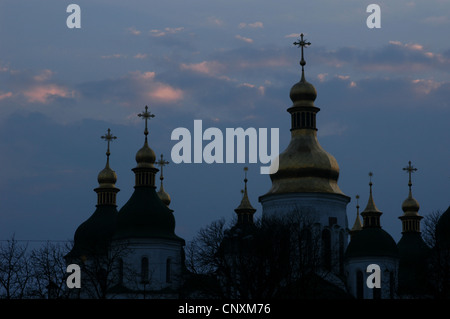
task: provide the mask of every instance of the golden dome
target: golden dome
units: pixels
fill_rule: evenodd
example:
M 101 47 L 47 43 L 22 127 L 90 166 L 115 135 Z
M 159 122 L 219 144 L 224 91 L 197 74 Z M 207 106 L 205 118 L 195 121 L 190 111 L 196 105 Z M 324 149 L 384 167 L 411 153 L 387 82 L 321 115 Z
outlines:
M 411 214 L 418 215 L 418 212 L 420 208 L 420 206 L 417 200 L 412 197 L 412 194 L 410 190 L 408 198 L 402 203 L 402 209 L 405 214 Z
M 170 195 L 166 192 L 165 191 L 162 182 L 161 183 L 160 190 L 157 192 L 158 196 L 161 200 L 166 206 L 169 206 L 171 199 Z
M 317 96 L 317 92 L 314 86 L 310 83 L 305 80 L 304 72 L 302 70 L 302 76 L 301 80 L 297 83 L 293 85 L 290 91 L 290 98 L 293 103 L 292 107 L 301 106 L 310 106 L 314 107 L 314 102 Z
M 136 154 L 135 158 L 137 163 L 137 167 L 154 167 L 154 165 L 156 158 L 154 151 L 149 147 L 146 137 L 144 145 Z
M 97 177 L 98 182 L 100 185 L 100 187 L 113 187 L 117 180 L 117 176 L 115 172 L 109 166 L 109 161 L 107 161 L 107 163 L 104 169 L 98 174 L 98 179 Z
M 280 154 L 278 159 L 279 163 L 278 171 L 274 174 L 270 175 L 272 182 L 272 187 L 267 194 L 281 193 L 302 192 L 315 192 L 343 194 L 337 183 L 339 175 L 339 167 L 336 159 L 322 148 L 317 139 L 317 131 L 303 129 L 301 130 L 292 130 L 290 143 L 284 152 Z

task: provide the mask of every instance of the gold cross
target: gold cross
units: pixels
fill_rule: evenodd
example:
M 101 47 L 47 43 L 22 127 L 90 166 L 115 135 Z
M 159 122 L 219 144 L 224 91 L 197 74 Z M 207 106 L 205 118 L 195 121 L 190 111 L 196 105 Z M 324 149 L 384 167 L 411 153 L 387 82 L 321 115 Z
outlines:
M 309 42 L 305 42 L 307 41 L 303 39 L 303 33 L 299 36 L 302 38 L 298 39 L 298 42 L 294 42 L 293 44 L 299 47 L 301 47 L 301 59 L 300 64 L 302 67 L 302 72 L 304 68 L 304 66 L 306 63 L 304 59 L 304 53 L 303 48 L 308 46 L 312 44 Z
M 110 142 L 115 139 L 117 139 L 117 137 L 112 135 L 111 132 L 110 128 L 108 128 L 107 133 L 106 135 L 100 137 L 103 139 L 107 141 L 107 152 L 106 154 L 109 158 L 110 152 Z
M 148 106 L 145 106 L 145 111 L 143 113 L 139 113 L 138 115 L 139 117 L 143 117 L 145 121 L 145 129 L 144 133 L 147 137 L 148 133 L 147 122 L 149 118 L 152 118 L 156 116 L 148 111 Z
M 165 160 L 164 161 L 163 154 L 161 154 L 160 160 L 156 162 L 157 165 L 161 167 L 161 171 L 160 178 L 162 181 L 163 177 L 163 167 L 168 164 L 169 164 L 169 162 Z
M 409 161 L 408 166 L 402 169 L 408 172 L 409 176 L 409 181 L 408 185 L 411 191 L 412 182 L 411 181 L 411 174 L 415 171 L 417 171 L 417 168 L 415 168 L 411 165 L 411 161 Z

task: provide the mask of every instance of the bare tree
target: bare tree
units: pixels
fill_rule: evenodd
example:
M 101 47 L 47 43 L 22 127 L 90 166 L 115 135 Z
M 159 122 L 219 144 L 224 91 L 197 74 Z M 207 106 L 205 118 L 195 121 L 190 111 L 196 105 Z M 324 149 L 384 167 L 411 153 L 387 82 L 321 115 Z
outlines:
M 3 297 L 7 299 L 22 299 L 26 297 L 26 291 L 28 283 L 30 279 L 30 263 L 27 254 L 27 245 L 22 245 L 16 240 L 14 234 L 11 239 L 6 241 L 6 243 L 0 243 L 0 292 Z
M 444 298 L 446 299 L 450 297 L 450 243 L 443 239 L 438 229 L 439 221 L 442 215 L 442 211 L 432 211 L 429 215 L 425 216 L 423 225 L 424 225 L 423 237 L 425 242 L 431 247 L 432 247 L 430 259 L 429 279 L 431 286 L 431 291 L 435 298 Z
M 283 218 L 273 218 L 265 217 L 250 225 L 226 228 L 224 220 L 216 221 L 200 231 L 188 245 L 186 251 L 186 265 L 189 271 L 199 277 L 207 276 L 216 280 L 216 284 L 211 284 L 212 280 L 204 280 L 203 293 L 207 297 L 248 298 L 271 298 L 302 297 L 307 293 L 311 294 L 318 284 L 317 277 L 320 265 L 320 237 L 307 215 L 298 213 L 285 214 Z
M 29 296 L 35 298 L 49 299 L 60 298 L 66 298 L 68 295 L 68 291 L 66 288 L 66 266 L 64 258 L 70 248 L 64 244 L 47 242 L 42 247 L 34 249 L 31 253 L 30 257 L 30 261 L 32 265 L 32 278 L 30 282 Z

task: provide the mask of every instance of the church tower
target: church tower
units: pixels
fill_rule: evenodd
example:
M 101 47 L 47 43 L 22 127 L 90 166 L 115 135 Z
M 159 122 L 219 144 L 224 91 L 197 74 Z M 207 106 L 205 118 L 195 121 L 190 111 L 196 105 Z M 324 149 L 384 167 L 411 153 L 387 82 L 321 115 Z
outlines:
M 369 197 L 365 210 L 360 214 L 363 218 L 363 228 L 354 234 L 346 250 L 345 263 L 347 286 L 350 293 L 358 299 L 391 299 L 396 297 L 398 266 L 399 254 L 397 246 L 394 240 L 381 226 L 381 217 L 382 213 L 375 204 L 372 192 L 372 178 L 373 174 L 369 173 L 370 179 L 369 186 L 370 188 Z M 367 270 L 368 266 L 374 264 L 380 267 L 380 288 L 369 288 L 366 283 L 368 276 Z
M 304 67 L 306 63 L 304 59 L 304 48 L 312 44 L 303 39 L 303 33 L 298 42 L 293 43 L 301 48 L 301 59 L 300 64 L 302 68 L 301 80 L 290 89 L 290 98 L 293 104 L 287 110 L 291 116 L 291 139 L 289 145 L 278 157 L 278 170 L 270 175 L 272 182 L 272 187 L 267 193 L 259 198 L 262 205 L 263 216 L 271 216 L 282 217 L 292 213 L 299 213 L 307 217 L 314 226 L 315 238 L 319 239 L 322 259 L 321 263 L 325 271 L 337 274 L 343 274 L 344 253 L 347 245 L 348 225 L 346 207 L 350 200 L 340 189 L 337 183 L 339 175 L 339 167 L 335 158 L 323 149 L 317 139 L 317 128 L 316 117 L 320 109 L 314 105 L 317 94 L 315 87 L 305 79 Z
M 159 170 L 154 166 L 156 158 L 153 150 L 149 147 L 147 138 L 148 132 L 147 121 L 155 116 L 149 112 L 147 105 L 144 112 L 137 115 L 145 120 L 145 139 L 143 147 L 137 152 L 136 157 L 137 166 L 132 169 L 135 174 L 135 183 L 133 195 L 120 210 L 117 217 L 117 227 L 113 238 L 115 247 L 121 255 L 121 247 L 126 247 L 118 263 L 119 279 L 119 285 L 115 292 L 118 297 L 147 298 L 177 298 L 182 279 L 182 273 L 184 269 L 183 248 L 186 242 L 175 234 L 175 220 L 172 210 L 168 208 L 169 202 L 162 200 L 156 191 L 155 180 L 155 175 Z
M 403 215 L 399 217 L 402 223 L 402 236 L 397 245 L 399 250 L 400 257 L 399 266 L 399 294 L 405 298 L 411 298 L 424 297 L 427 293 L 427 283 L 428 273 L 427 264 L 430 253 L 430 249 L 425 243 L 421 235 L 420 226 L 420 221 L 423 217 L 418 214 L 420 206 L 417 200 L 413 198 L 411 189 L 412 185 L 411 178 L 411 174 L 418 169 L 414 168 L 409 160 L 408 166 L 402 169 L 408 172 L 409 176 L 409 194 L 402 205 Z
M 93 190 L 97 193 L 97 203 L 95 212 L 84 222 L 77 228 L 74 237 L 74 244 L 72 250 L 67 254 L 65 258 L 74 262 L 78 260 L 85 262 L 91 259 L 106 256 L 109 248 L 110 242 L 115 230 L 117 218 L 116 194 L 120 191 L 115 185 L 117 178 L 117 174 L 110 167 L 109 161 L 110 153 L 110 142 L 118 137 L 111 135 L 111 131 L 108 127 L 107 133 L 101 138 L 107 141 L 106 164 L 104 169 L 99 173 L 97 178 L 99 186 Z

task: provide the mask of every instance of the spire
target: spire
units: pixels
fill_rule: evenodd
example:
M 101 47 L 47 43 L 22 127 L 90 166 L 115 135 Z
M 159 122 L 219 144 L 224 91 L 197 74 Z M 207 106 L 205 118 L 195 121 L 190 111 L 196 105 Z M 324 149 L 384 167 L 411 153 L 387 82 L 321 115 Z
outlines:
M 159 166 L 160 166 L 160 180 L 161 184 L 160 185 L 160 189 L 157 193 L 159 197 L 163 202 L 166 206 L 169 206 L 171 199 L 169 194 L 165 192 L 163 185 L 164 176 L 163 175 L 163 168 L 164 166 L 169 164 L 169 162 L 165 160 L 164 161 L 163 154 L 161 154 L 160 160 L 155 163 Z
M 108 127 L 107 134 L 100 137 L 106 141 L 107 141 L 107 153 L 106 151 L 107 159 L 106 164 L 104 169 L 98 174 L 98 179 L 99 187 L 94 190 L 98 193 L 98 198 L 97 205 L 116 205 L 116 194 L 119 190 L 114 186 L 117 180 L 117 176 L 115 172 L 111 169 L 109 165 L 110 147 L 110 142 L 118 138 L 112 135 L 110 130 Z
M 253 215 L 256 211 L 256 210 L 251 204 L 248 197 L 247 188 L 247 181 L 248 183 L 247 175 L 248 167 L 244 167 L 245 176 L 244 181 L 244 190 L 242 191 L 243 195 L 242 199 L 240 204 L 235 210 L 238 216 L 238 224 L 242 225 L 243 224 L 253 224 Z
M 356 199 L 357 203 L 356 207 L 357 211 L 356 218 L 353 226 L 350 232 L 351 237 L 359 231 L 362 230 L 362 225 L 360 217 L 359 208 L 360 208 L 359 203 L 359 195 L 356 195 Z
M 380 228 L 380 217 L 382 214 L 382 212 L 378 210 L 374 202 L 372 192 L 372 178 L 373 174 L 371 171 L 369 174 L 369 179 L 370 179 L 369 183 L 370 191 L 368 202 L 365 209 L 364 210 L 361 214 L 363 217 L 363 228 L 374 227 Z
M 300 38 L 299 40 L 298 38 L 298 42 L 294 42 L 293 44 L 301 48 L 301 57 L 300 64 L 302 68 L 302 76 L 301 81 L 305 82 L 304 70 L 304 66 L 306 63 L 306 61 L 304 59 L 304 48 L 312 44 L 309 42 L 305 42 L 307 41 L 303 39 L 303 33 L 301 33 Z
M 306 81 L 305 77 L 304 66 L 306 62 L 304 58 L 304 48 L 312 44 L 303 39 L 303 32 L 297 42 L 292 43 L 301 48 L 301 58 L 300 63 L 302 70 L 301 80 L 292 87 L 290 93 L 290 97 L 294 105 L 287 110 L 291 113 L 292 123 L 292 130 L 299 129 L 311 129 L 316 130 L 316 114 L 320 109 L 314 106 L 314 102 L 317 96 L 317 92 L 314 86 L 310 83 Z
M 148 112 L 148 106 L 145 106 L 145 111 L 141 113 L 137 115 L 145 120 L 145 129 L 144 131 L 145 139 L 143 147 L 137 152 L 135 158 L 137 163 L 137 167 L 132 170 L 135 172 L 136 178 L 135 187 L 151 187 L 155 188 L 155 175 L 158 170 L 154 166 L 156 158 L 154 151 L 149 147 L 147 138 L 148 132 L 148 120 L 155 117 L 155 115 Z
M 404 213 L 400 218 L 402 222 L 402 232 L 420 232 L 420 221 L 423 217 L 418 214 L 420 206 L 416 199 L 413 198 L 411 189 L 412 185 L 411 178 L 411 174 L 418 170 L 411 165 L 411 161 L 409 161 L 408 166 L 404 167 L 403 170 L 408 172 L 409 176 L 409 180 L 408 184 L 409 188 L 409 193 L 407 198 L 402 204 L 402 209 Z

